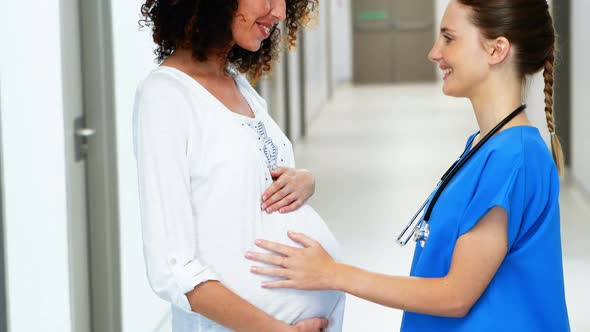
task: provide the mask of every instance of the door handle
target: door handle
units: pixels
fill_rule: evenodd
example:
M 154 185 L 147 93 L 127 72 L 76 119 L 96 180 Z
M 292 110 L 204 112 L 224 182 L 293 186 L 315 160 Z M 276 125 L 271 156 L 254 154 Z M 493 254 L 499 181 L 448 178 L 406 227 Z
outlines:
M 97 131 L 95 128 L 88 128 L 85 123 L 86 122 L 83 116 L 74 119 L 74 137 L 75 141 L 74 148 L 75 159 L 77 162 L 85 160 L 87 158 L 89 150 L 88 141 L 90 138 L 96 135 Z
M 84 138 L 88 138 L 94 136 L 96 133 L 96 129 L 92 128 L 80 128 L 75 131 L 76 136 Z

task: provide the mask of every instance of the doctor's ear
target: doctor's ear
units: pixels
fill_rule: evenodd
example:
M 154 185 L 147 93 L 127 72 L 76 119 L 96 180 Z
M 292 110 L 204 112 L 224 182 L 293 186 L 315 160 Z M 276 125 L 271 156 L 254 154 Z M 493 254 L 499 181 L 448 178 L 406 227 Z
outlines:
M 498 64 L 504 61 L 508 57 L 511 48 L 511 44 L 506 37 L 499 37 L 495 39 L 486 42 L 486 49 L 488 52 L 488 60 L 491 65 Z

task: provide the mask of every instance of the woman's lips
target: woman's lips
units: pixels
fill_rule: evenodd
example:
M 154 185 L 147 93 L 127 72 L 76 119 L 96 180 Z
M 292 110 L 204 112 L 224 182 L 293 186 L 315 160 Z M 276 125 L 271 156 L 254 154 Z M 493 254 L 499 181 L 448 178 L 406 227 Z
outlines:
M 261 33 L 264 38 L 268 38 L 272 29 L 271 27 L 260 23 L 257 23 L 257 25 Z

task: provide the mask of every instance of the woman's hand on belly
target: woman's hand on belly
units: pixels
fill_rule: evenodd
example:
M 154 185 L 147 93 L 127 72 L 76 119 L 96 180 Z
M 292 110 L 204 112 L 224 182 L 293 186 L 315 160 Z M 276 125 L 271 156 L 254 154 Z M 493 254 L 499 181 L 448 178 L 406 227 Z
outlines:
M 328 319 L 318 318 L 311 318 L 313 319 L 308 319 L 292 324 L 295 329 L 293 332 L 317 332 L 322 331 L 328 327 L 329 323 Z
M 257 240 L 255 244 L 259 247 L 273 252 L 274 254 L 251 252 L 246 252 L 246 258 L 275 266 L 276 267 L 252 267 L 251 271 L 256 274 L 280 278 L 282 280 L 262 282 L 262 287 L 267 288 L 289 288 L 313 290 L 320 290 L 333 289 L 332 282 L 335 276 L 334 273 L 337 264 L 334 260 L 318 242 L 300 233 L 289 232 L 288 235 L 294 241 L 303 245 L 303 248 L 297 248 L 265 240 Z
M 282 167 L 272 171 L 271 175 L 275 181 L 270 187 L 266 189 L 262 196 L 262 203 L 261 208 L 268 213 L 276 211 L 283 213 L 291 212 L 302 206 L 315 192 L 315 178 L 310 171 L 303 169 L 286 168 Z

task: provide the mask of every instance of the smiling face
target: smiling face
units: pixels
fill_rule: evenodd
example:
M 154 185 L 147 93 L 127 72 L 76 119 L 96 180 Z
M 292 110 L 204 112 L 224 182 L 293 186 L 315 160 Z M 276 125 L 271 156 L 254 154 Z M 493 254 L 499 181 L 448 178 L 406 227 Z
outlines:
M 428 56 L 430 60 L 439 64 L 439 68 L 444 72 L 444 78 L 443 91 L 446 95 L 458 97 L 471 97 L 486 79 L 491 69 L 488 59 L 490 55 L 484 46 L 485 41 L 477 27 L 469 20 L 470 8 L 460 4 L 455 0 L 450 0 L 441 23 L 440 33 L 433 47 Z
M 255 52 L 259 50 L 263 41 L 269 38 L 275 25 L 284 20 L 286 16 L 286 9 L 285 0 L 238 0 L 238 8 L 233 21 L 231 29 L 234 42 L 240 47 L 249 51 Z

